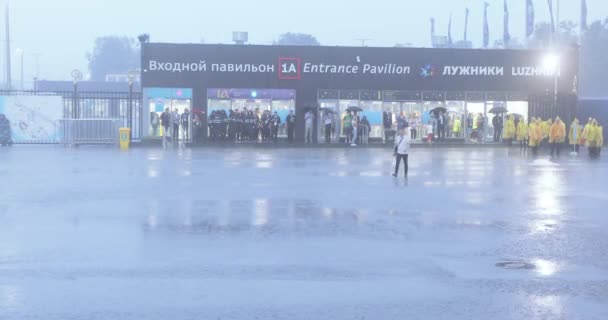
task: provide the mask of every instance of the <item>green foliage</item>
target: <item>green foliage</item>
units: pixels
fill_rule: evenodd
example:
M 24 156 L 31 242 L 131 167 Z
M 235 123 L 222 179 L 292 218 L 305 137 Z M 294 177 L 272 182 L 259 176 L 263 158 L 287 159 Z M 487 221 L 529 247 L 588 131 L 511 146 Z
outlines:
M 140 52 L 138 42 L 134 39 L 126 37 L 112 36 L 106 36 L 97 38 L 92 52 L 87 54 L 89 71 L 91 75 L 91 80 L 98 81 L 104 81 L 107 74 L 125 74 L 132 70 L 140 68 Z

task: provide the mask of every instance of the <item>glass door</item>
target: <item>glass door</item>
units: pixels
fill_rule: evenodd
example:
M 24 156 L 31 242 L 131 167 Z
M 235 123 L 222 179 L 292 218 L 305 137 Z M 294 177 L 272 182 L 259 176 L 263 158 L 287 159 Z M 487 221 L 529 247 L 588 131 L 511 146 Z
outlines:
M 319 103 L 320 107 L 320 111 L 317 117 L 318 139 L 319 143 L 335 143 L 339 141 L 340 133 L 342 129 L 340 119 L 340 115 L 339 100 L 320 100 Z M 327 126 L 328 123 L 331 123 L 331 126 Z

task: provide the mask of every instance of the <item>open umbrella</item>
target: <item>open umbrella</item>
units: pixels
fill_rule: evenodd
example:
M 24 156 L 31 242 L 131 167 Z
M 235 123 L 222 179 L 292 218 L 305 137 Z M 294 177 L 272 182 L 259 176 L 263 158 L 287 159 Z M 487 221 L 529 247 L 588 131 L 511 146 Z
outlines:
M 351 106 L 346 109 L 347 112 L 359 112 L 363 111 L 363 109 L 359 107 L 355 106 Z
M 489 112 L 489 113 L 494 114 L 499 114 L 506 113 L 509 111 L 504 107 L 493 107 Z
M 304 110 L 307 111 L 311 111 L 315 112 L 320 108 L 313 106 L 308 106 L 310 107 L 305 107 Z
M 324 108 L 320 108 L 318 109 L 322 112 L 329 113 L 333 113 L 331 114 L 335 113 L 334 109 L 332 108 L 322 107 Z
M 512 113 L 513 114 L 508 114 L 514 116 L 515 119 L 523 119 L 524 117 L 524 116 L 520 114 Z
M 429 111 L 429 113 L 446 113 L 447 111 L 448 110 L 444 107 L 437 107 Z

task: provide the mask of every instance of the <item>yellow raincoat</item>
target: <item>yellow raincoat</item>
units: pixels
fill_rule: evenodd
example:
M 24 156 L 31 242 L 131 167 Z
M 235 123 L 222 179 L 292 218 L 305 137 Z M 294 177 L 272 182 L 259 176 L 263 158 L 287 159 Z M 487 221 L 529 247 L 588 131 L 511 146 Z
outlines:
M 594 147 L 598 146 L 599 141 L 599 137 L 598 132 L 599 134 L 599 128 L 593 122 L 589 127 L 587 131 L 586 138 L 586 145 L 589 147 Z
M 514 119 L 512 115 L 506 120 L 505 126 L 503 130 L 503 138 L 508 140 L 510 139 L 514 139 L 515 135 L 515 131 L 516 131 Z
M 541 140 L 547 139 L 549 137 L 550 129 L 552 125 L 552 120 L 550 119 L 546 121 L 542 121 L 540 125 L 541 125 L 541 128 L 542 136 Z
M 566 129 L 565 125 L 561 120 L 557 120 L 556 122 L 551 125 L 550 129 L 549 138 L 549 142 L 552 143 L 561 143 L 565 142 L 566 133 Z
M 602 126 L 598 126 L 598 144 L 597 146 L 601 148 L 602 146 L 603 148 L 603 128 Z
M 522 118 L 519 123 L 517 129 L 517 141 L 521 142 L 526 140 L 528 136 L 528 125 Z
M 585 125 L 581 135 L 581 144 L 586 146 L 587 142 L 589 131 L 592 125 L 592 121 L 588 121 L 586 125 Z
M 461 130 L 461 125 L 462 127 L 461 120 L 458 118 L 457 117 L 454 121 L 453 126 L 453 133 L 457 136 L 458 136 Z
M 537 121 L 538 122 L 534 122 L 530 123 L 528 132 L 529 134 L 529 146 L 531 147 L 535 147 L 539 145 L 540 140 L 542 140 L 542 132 L 541 123 Z

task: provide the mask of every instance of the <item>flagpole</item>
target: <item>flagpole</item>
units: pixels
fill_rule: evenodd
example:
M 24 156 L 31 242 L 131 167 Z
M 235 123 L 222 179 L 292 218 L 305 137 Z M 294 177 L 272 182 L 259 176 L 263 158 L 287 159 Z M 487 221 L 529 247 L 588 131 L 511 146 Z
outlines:
M 9 0 L 6 0 L 5 5 L 5 68 L 6 86 L 7 90 L 11 90 L 12 86 L 11 75 L 11 58 L 10 39 L 10 35 L 9 12 Z

